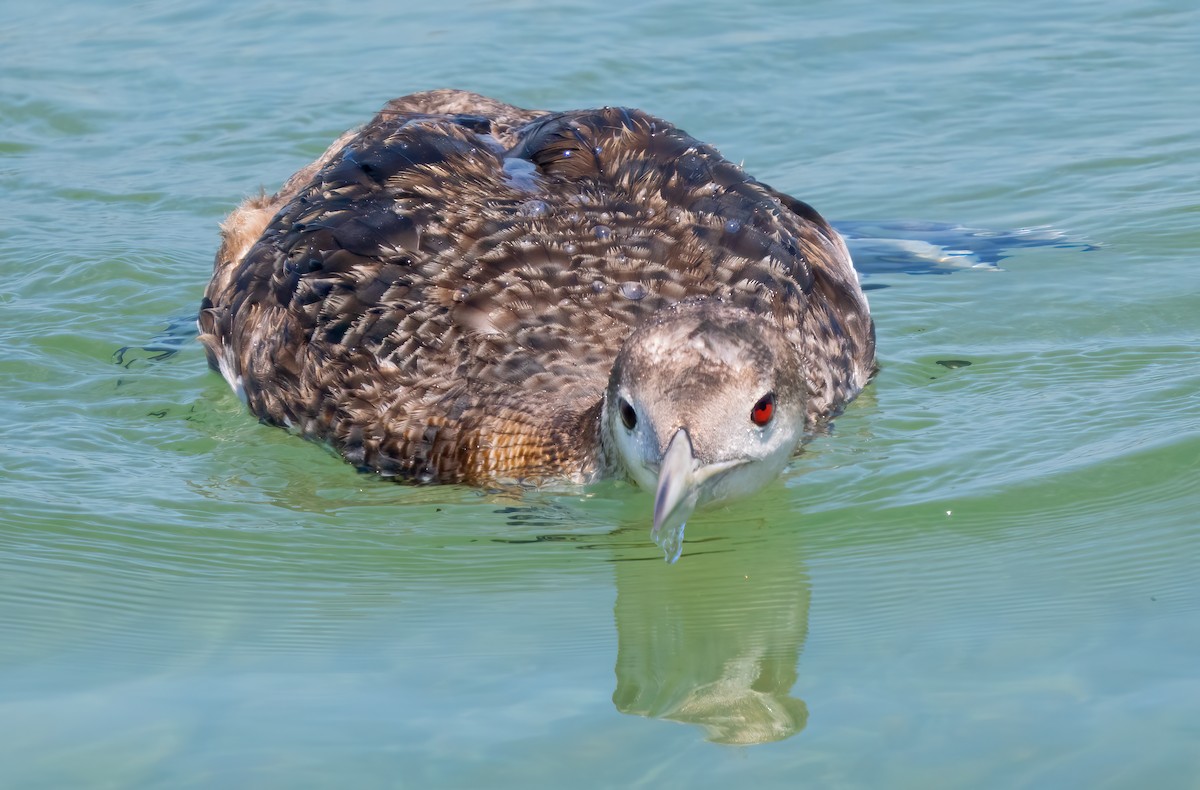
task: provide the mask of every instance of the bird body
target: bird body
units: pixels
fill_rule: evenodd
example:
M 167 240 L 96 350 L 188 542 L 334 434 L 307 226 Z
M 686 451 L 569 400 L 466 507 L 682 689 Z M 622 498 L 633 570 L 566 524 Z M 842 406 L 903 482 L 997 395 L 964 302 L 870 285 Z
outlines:
M 846 406 L 874 372 L 874 327 L 845 244 L 810 206 L 764 185 L 676 127 L 641 111 L 616 108 L 553 113 L 524 110 L 473 94 L 443 89 L 395 99 L 364 127 L 347 133 L 274 195 L 251 198 L 230 215 L 198 320 L 209 357 L 260 418 L 330 443 L 352 464 L 386 476 L 424 483 L 587 482 L 612 474 L 652 482 L 674 431 L 687 427 L 693 451 L 709 452 L 717 429 L 688 424 L 687 401 L 727 407 L 748 398 L 736 417 L 740 438 L 752 408 L 771 387 L 772 409 L 793 419 L 780 453 L 790 458 L 802 436 Z M 753 390 L 715 399 L 705 394 L 745 362 L 738 355 L 762 355 L 761 336 L 770 336 L 784 373 L 742 376 Z M 629 460 L 628 404 L 647 433 L 643 461 Z M 651 405 L 625 400 L 674 398 L 670 417 L 653 417 Z M 651 378 L 671 392 L 638 388 Z

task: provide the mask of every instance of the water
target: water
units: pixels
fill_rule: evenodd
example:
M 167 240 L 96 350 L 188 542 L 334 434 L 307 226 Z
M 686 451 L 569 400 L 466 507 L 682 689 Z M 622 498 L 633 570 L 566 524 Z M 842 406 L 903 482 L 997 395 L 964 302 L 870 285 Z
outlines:
M 5 3 L 0 74 L 0 784 L 13 787 L 490 786 L 1200 787 L 1200 420 L 1198 338 L 1200 16 L 1190 2 L 1070 1 L 1052 4 L 870 3 L 361 3 L 341 8 L 272 3 Z M 635 105 L 665 116 L 855 232 L 879 329 L 882 373 L 861 399 L 757 500 L 692 516 L 681 561 L 668 567 L 649 540 L 650 497 L 616 483 L 520 497 L 455 488 L 402 489 L 361 476 L 320 448 L 252 421 L 194 343 L 157 361 L 168 324 L 193 314 L 207 279 L 220 217 L 260 185 L 271 189 L 391 96 L 441 85 L 475 89 L 525 106 Z M 1090 250 L 968 234 L 1045 226 L 1096 246 Z

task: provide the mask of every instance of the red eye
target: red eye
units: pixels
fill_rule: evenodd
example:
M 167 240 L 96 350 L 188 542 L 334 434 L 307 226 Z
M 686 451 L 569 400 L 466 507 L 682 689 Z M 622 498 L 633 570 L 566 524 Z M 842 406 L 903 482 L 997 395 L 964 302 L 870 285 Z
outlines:
M 773 416 L 775 401 L 775 397 L 773 393 L 768 393 L 761 398 L 754 406 L 752 410 L 751 417 L 752 421 L 758 426 L 763 427 L 767 425 L 771 420 Z

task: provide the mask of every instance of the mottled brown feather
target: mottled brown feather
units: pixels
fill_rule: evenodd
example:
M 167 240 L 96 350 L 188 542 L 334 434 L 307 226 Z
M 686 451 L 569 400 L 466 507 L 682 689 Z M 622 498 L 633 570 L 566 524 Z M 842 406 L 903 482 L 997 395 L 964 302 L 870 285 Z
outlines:
M 467 92 L 435 91 L 392 100 L 363 128 L 346 134 L 273 196 L 252 198 L 230 216 L 198 321 L 211 363 L 241 388 L 251 411 L 262 419 L 330 442 L 354 465 L 407 480 L 436 482 L 568 479 L 583 482 L 614 471 L 599 428 L 600 402 L 622 340 L 662 307 L 687 299 L 716 299 L 770 317 L 802 353 L 809 394 L 808 421 L 814 427 L 844 406 L 865 384 L 874 368 L 874 329 L 841 237 L 810 206 L 757 182 L 713 150 L 666 122 L 636 110 L 614 108 L 558 113 L 530 112 Z

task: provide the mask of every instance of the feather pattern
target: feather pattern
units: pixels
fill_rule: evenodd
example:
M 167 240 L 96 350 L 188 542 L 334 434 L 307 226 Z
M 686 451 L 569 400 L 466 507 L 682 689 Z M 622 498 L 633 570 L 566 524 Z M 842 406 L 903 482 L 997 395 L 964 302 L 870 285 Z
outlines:
M 470 93 L 442 90 L 395 99 L 364 127 L 341 136 L 318 160 L 292 177 L 276 195 L 252 198 L 230 216 L 198 320 L 211 364 L 241 390 L 251 411 L 263 420 L 330 442 L 355 466 L 417 482 L 588 481 L 615 471 L 600 425 L 601 405 L 615 358 L 628 335 L 665 307 L 686 300 L 714 300 L 745 308 L 777 324 L 803 360 L 810 428 L 834 415 L 866 384 L 874 369 L 874 327 L 842 238 L 810 206 L 756 181 L 713 149 L 662 120 L 636 110 L 616 108 L 552 113 L 524 110 Z

